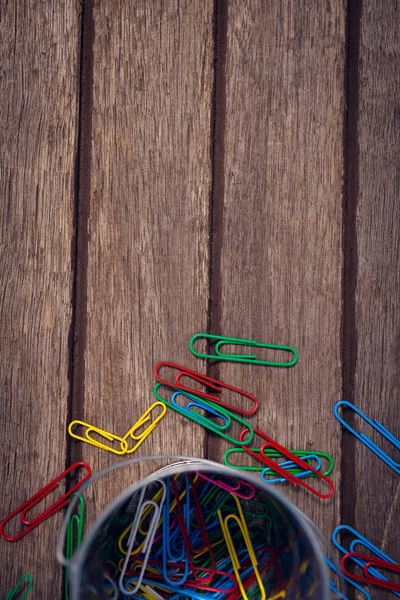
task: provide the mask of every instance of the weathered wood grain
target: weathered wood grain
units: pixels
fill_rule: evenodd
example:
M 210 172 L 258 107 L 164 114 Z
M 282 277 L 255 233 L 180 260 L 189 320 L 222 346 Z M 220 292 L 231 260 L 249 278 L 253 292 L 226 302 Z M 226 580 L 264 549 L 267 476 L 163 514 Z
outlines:
M 279 369 L 223 363 L 218 366 L 221 378 L 254 393 L 260 399 L 260 410 L 252 422 L 287 447 L 325 450 L 333 455 L 339 467 L 341 436 L 332 415 L 333 404 L 341 395 L 341 359 L 340 350 L 342 266 L 341 238 L 342 186 L 343 87 L 345 58 L 345 14 L 343 3 L 247 2 L 233 0 L 228 4 L 225 76 L 225 118 L 222 196 L 215 199 L 220 205 L 215 210 L 221 216 L 214 229 L 215 244 L 220 244 L 213 271 L 220 282 L 214 286 L 213 308 L 221 315 L 213 324 L 225 335 L 294 346 L 301 357 L 293 369 Z M 339 493 L 324 503 L 301 489 L 296 493 L 286 487 L 284 491 L 329 534 L 338 519 Z M 225 446 L 218 441 L 210 443 L 210 457 L 221 460 Z M 333 479 L 339 483 L 338 468 Z
M 213 2 L 200 0 L 193 2 L 140 2 L 132 3 L 96 2 L 94 6 L 93 87 L 91 186 L 88 213 L 87 317 L 84 381 L 84 405 L 76 408 L 85 421 L 122 436 L 153 402 L 153 366 L 162 359 L 193 367 L 197 364 L 186 345 L 191 334 L 207 325 L 208 294 L 209 212 L 211 172 L 210 140 L 213 74 Z M 204 431 L 169 410 L 167 416 L 134 455 L 159 454 L 163 452 L 203 455 Z M 117 490 L 132 482 L 132 472 L 125 471 L 116 475 L 97 489 L 92 509 L 96 512 L 116 495 Z M 122 459 L 82 443 L 79 450 L 96 471 Z M 134 471 L 135 480 L 143 469 Z
M 398 166 L 400 158 L 399 121 L 400 107 L 399 101 L 400 89 L 399 75 L 400 63 L 399 37 L 400 33 L 400 10 L 397 2 L 381 3 L 374 1 L 363 4 L 360 23 L 358 145 L 358 192 L 356 216 L 356 242 L 358 261 L 355 272 L 356 282 L 355 318 L 357 359 L 355 369 L 354 403 L 373 419 L 377 419 L 399 438 L 400 434 L 400 395 L 398 386 L 400 347 L 400 206 L 399 202 L 400 178 Z M 355 441 L 355 528 L 398 561 L 400 557 L 400 478 L 361 444 Z M 384 448 L 398 461 L 400 454 L 384 444 Z M 362 427 L 357 419 L 356 426 L 371 436 L 371 429 Z M 383 592 L 374 591 L 374 597 L 387 597 Z M 373 438 L 380 445 L 380 435 Z
M 0 411 L 2 458 L 0 468 L 1 476 L 0 520 L 66 468 L 66 429 L 69 390 L 68 373 L 72 283 L 72 259 L 75 159 L 76 154 L 80 16 L 73 2 L 30 2 L 1 2 L 0 13 L 1 34 L 0 101 L 1 112 L 0 157 L 0 321 L 1 339 L 0 378 L 1 394 Z M 13 545 L 0 538 L 0 595 L 2 599 L 25 572 L 34 577 L 33 598 L 47 599 L 61 597 L 62 570 L 55 561 L 55 546 L 63 514 L 58 514 Z

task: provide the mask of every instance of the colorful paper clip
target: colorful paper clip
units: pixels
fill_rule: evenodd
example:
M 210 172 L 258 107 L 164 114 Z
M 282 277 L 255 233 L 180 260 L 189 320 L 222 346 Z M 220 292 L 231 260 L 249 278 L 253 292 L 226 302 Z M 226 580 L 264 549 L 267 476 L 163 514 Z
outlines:
M 187 392 L 197 397 L 203 398 L 214 402 L 227 409 L 246 416 L 254 414 L 258 410 L 259 402 L 255 396 L 240 389 L 174 363 L 168 362 L 160 362 L 154 368 L 154 374 L 156 381 L 180 391 Z M 251 410 L 246 410 L 240 407 L 236 407 L 220 400 L 219 395 L 224 389 L 244 397 L 250 401 L 252 405 Z M 195 388 L 186 386 L 182 382 L 182 378 L 188 378 L 206 387 L 206 389 L 213 390 L 213 394 L 206 391 L 202 391 Z M 163 379 L 160 375 L 161 368 L 169 368 L 178 371 L 173 381 Z
M 349 585 L 353 587 L 360 593 L 364 596 L 365 600 L 371 600 L 371 596 L 365 589 L 349 578 L 344 575 L 342 571 L 338 569 L 336 565 L 328 558 L 325 556 L 324 558 L 327 565 L 337 576 L 345 581 Z M 340 600 L 348 600 L 347 596 L 344 595 L 338 588 L 334 580 L 330 580 L 329 584 L 332 592 L 338 596 Z
M 234 496 L 237 505 L 239 516 L 235 514 L 231 513 L 223 517 L 220 509 L 218 512 L 218 516 L 225 541 L 239 587 L 240 588 L 241 596 L 245 600 L 249 600 L 242 578 L 239 572 L 241 565 L 240 561 L 238 557 L 228 525 L 229 521 L 234 521 L 238 525 L 246 548 L 249 555 L 259 589 L 261 593 L 260 600 L 266 600 L 266 592 L 258 568 L 258 563 L 251 540 L 243 512 L 239 500 Z
M 107 451 L 119 455 L 124 455 L 128 449 L 128 445 L 125 439 L 94 426 L 79 420 L 73 420 L 68 427 L 68 432 L 71 436 L 71 437 Z M 91 437 L 90 433 L 94 433 L 110 442 L 118 442 L 120 448 L 114 448 L 105 444 L 99 440 Z M 72 431 L 77 427 L 82 427 L 86 428 L 84 436 L 80 436 Z
M 76 549 L 80 547 L 82 541 L 85 512 L 85 502 L 83 496 L 77 493 L 71 494 L 71 501 L 73 496 L 77 496 L 78 512 L 70 516 L 67 526 L 66 533 L 66 540 L 65 557 L 68 562 L 71 559 Z M 64 594 L 65 600 L 69 600 L 69 569 L 67 565 L 65 569 L 65 579 Z
M 154 402 L 143 414 L 133 426 L 128 431 L 123 437 L 121 437 L 79 420 L 75 420 L 70 423 L 68 427 L 69 434 L 76 439 L 115 454 L 120 455 L 131 454 L 137 450 L 154 429 L 166 413 L 166 406 L 161 402 Z M 161 406 L 161 413 L 138 435 L 135 433 L 146 424 L 150 419 L 150 414 L 155 410 L 157 406 Z M 120 448 L 114 448 L 106 444 L 95 438 L 91 437 L 90 433 L 94 433 L 99 436 L 110 442 L 118 442 Z M 85 427 L 86 429 L 84 436 L 76 434 L 73 430 L 76 427 Z M 132 448 L 128 448 L 130 439 L 136 442 Z
M 376 577 L 370 575 L 369 571 L 373 566 L 374 570 L 377 568 L 388 570 L 395 573 L 400 573 L 400 565 L 374 558 L 369 555 L 359 554 L 356 552 L 349 552 L 342 557 L 341 562 L 341 567 L 345 576 L 353 580 L 366 585 L 372 585 L 387 589 L 393 592 L 400 592 L 400 584 L 384 579 Z M 364 562 L 363 571 L 363 576 L 348 572 L 346 565 L 346 563 L 349 559 Z
M 356 547 L 360 546 L 364 548 L 375 555 L 374 557 L 369 556 L 370 561 L 371 560 L 376 557 L 380 560 L 396 565 L 398 565 L 394 560 L 373 544 L 366 538 L 359 533 L 353 528 L 347 525 L 340 525 L 332 532 L 332 541 L 333 543 L 343 555 L 356 552 Z M 339 542 L 339 536 L 342 532 L 354 538 L 347 549 Z M 387 581 L 387 578 L 371 566 L 367 569 L 370 576 L 383 581 Z M 368 563 L 355 555 L 350 558 L 360 567 L 363 568 Z M 392 591 L 396 596 L 400 597 L 400 592 Z
M 333 495 L 334 489 L 334 485 L 331 480 L 299 457 L 294 454 L 267 435 L 254 427 L 254 433 L 261 437 L 265 442 L 261 446 L 259 454 L 247 446 L 244 446 L 245 450 L 255 458 L 261 461 L 282 477 L 294 485 L 299 485 L 305 488 L 313 494 L 321 498 L 326 499 Z M 326 493 L 322 493 L 317 490 L 308 484 L 305 480 L 297 478 L 292 474 L 284 469 L 277 463 L 267 456 L 266 449 L 273 449 L 277 451 L 282 455 L 304 471 L 311 470 L 312 473 L 322 480 L 328 485 L 329 489 Z M 247 428 L 240 433 L 240 439 L 246 435 Z
M 223 459 L 225 465 L 240 470 L 259 472 L 263 471 L 266 468 L 262 465 L 240 465 L 232 463 L 229 457 L 236 454 L 242 454 L 247 451 L 242 447 L 233 447 L 235 448 L 230 448 L 225 451 Z M 311 453 L 321 459 L 325 459 L 328 463 L 327 467 L 322 472 L 325 476 L 329 476 L 332 471 L 333 471 L 334 465 L 333 457 L 326 452 L 313 450 L 289 450 L 295 455 L 300 457 L 304 460 L 308 460 L 305 457 Z M 263 452 L 270 458 L 284 458 L 280 453 L 273 449 L 267 449 Z M 285 468 L 294 475 L 305 472 L 303 470 L 295 466 L 294 468 Z M 261 453 L 260 448 L 251 448 L 251 450 L 257 454 Z M 315 476 L 312 472 L 309 476 Z
M 14 599 L 18 593 L 18 600 L 24 600 L 28 596 L 33 584 L 33 580 L 30 574 L 24 574 L 20 579 L 15 587 L 10 589 L 6 596 L 5 600 L 14 600 Z M 24 585 L 25 580 L 28 582 L 21 596 L 21 589 Z
M 230 483 L 227 476 L 219 476 L 219 478 L 211 478 L 204 474 L 205 473 L 197 472 L 198 476 L 205 480 L 206 480 L 237 497 L 244 499 L 251 499 L 255 497 L 256 491 L 255 487 L 251 484 L 245 481 L 238 478 L 236 482 Z
M 132 448 L 126 450 L 126 454 L 131 454 L 137 450 L 138 448 L 150 434 L 165 415 L 167 411 L 165 404 L 162 402 L 156 401 L 147 409 L 133 426 L 128 430 L 123 439 L 128 445 L 129 438 L 136 442 Z M 150 421 L 150 415 L 157 407 L 161 407 L 161 412 L 141 433 L 137 434 L 136 433 L 141 427 Z
M 287 346 L 263 343 L 245 339 L 220 336 L 204 333 L 195 334 L 190 340 L 189 347 L 192 353 L 199 358 L 212 359 L 235 362 L 278 367 L 290 367 L 295 365 L 298 360 L 298 353 L 294 348 Z M 289 352 L 294 356 L 291 361 L 277 361 L 261 360 L 254 354 L 233 354 L 221 352 L 221 347 L 227 345 L 231 345 L 249 348 L 265 348 L 278 351 Z M 203 339 L 215 341 L 215 354 L 201 353 L 195 350 L 194 345 L 197 339 Z
M 68 468 L 31 497 L 8 515 L 0 524 L 0 536 L 7 541 L 12 542 L 17 541 L 27 534 L 45 520 L 53 515 L 69 503 L 71 495 L 79 489 L 91 476 L 91 468 L 84 462 L 77 462 Z M 87 473 L 84 477 L 59 499 L 32 520 L 28 521 L 25 516 L 31 509 L 37 505 L 51 492 L 57 487 L 60 481 L 73 471 L 81 468 L 86 469 Z M 4 530 L 6 525 L 19 514 L 21 521 L 27 527 L 14 536 L 7 535 Z
M 395 461 L 374 442 L 366 435 L 358 432 L 349 425 L 339 414 L 339 407 L 344 406 L 351 409 L 357 414 L 376 431 L 394 446 L 396 450 L 400 450 L 400 441 L 377 420 L 372 420 L 350 402 L 343 400 L 336 403 L 334 407 L 334 414 L 337 420 L 346 428 L 379 458 L 395 471 L 399 476 L 400 472 L 400 463 Z
M 269 466 L 261 471 L 260 477 L 267 483 L 271 484 L 278 483 L 284 483 L 286 480 L 283 478 L 277 478 L 275 473 Z M 303 461 L 307 462 L 313 460 L 317 463 L 314 468 L 319 472 L 321 467 L 321 463 L 320 459 L 317 455 L 313 454 L 309 454 L 301 457 Z M 294 477 L 299 478 L 307 477 L 314 474 L 312 470 L 301 471 L 293 473 Z M 279 463 L 280 467 L 284 468 L 287 471 L 297 466 L 290 460 Z M 271 478 L 271 475 L 275 475 L 275 477 Z
M 156 383 L 153 389 L 154 396 L 169 407 L 206 428 L 226 439 L 236 445 L 240 444 L 244 446 L 251 443 L 254 435 L 252 426 L 237 415 L 231 413 L 222 407 L 202 398 L 199 398 L 185 392 L 177 391 L 172 395 L 171 401 L 166 400 L 159 395 L 158 390 L 164 384 Z M 246 427 L 248 434 L 247 438 L 237 439 L 233 438 L 224 432 L 233 420 L 237 421 Z M 191 407 L 198 407 L 204 411 L 214 415 L 218 414 L 224 422 L 222 426 L 214 422 L 208 418 L 191 409 Z M 181 397 L 191 401 L 184 407 L 179 405 L 177 399 Z

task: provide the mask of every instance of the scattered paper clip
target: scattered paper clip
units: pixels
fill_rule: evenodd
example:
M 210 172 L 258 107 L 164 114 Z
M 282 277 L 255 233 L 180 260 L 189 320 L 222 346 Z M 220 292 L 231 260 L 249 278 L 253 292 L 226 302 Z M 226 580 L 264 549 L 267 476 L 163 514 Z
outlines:
M 345 581 L 349 585 L 353 587 L 360 593 L 364 596 L 365 600 L 371 600 L 371 596 L 364 588 L 359 585 L 354 581 L 344 575 L 342 571 L 328 558 L 325 556 L 324 558 L 327 565 L 337 576 Z M 347 596 L 344 595 L 338 588 L 334 580 L 330 580 L 329 584 L 332 591 L 342 600 L 348 600 Z
M 159 395 L 158 390 L 164 384 L 156 383 L 153 389 L 154 396 L 169 407 L 206 428 L 226 439 L 236 445 L 240 444 L 244 446 L 251 443 L 254 435 L 253 429 L 251 425 L 240 417 L 231 413 L 221 406 L 215 404 L 206 400 L 181 391 L 176 391 L 172 396 L 171 401 L 169 401 Z M 236 439 L 225 433 L 226 428 L 231 424 L 232 420 L 237 421 L 246 427 L 246 431 L 248 431 L 248 437 L 244 440 L 244 436 L 240 439 Z M 219 424 L 191 409 L 191 407 L 197 407 L 213 415 L 218 414 L 224 422 L 222 426 Z M 177 399 L 181 397 L 192 402 L 186 404 L 185 408 L 179 405 Z
M 269 467 L 266 467 L 261 473 L 261 478 L 265 481 L 270 484 L 277 483 L 284 483 L 286 480 L 283 478 L 276 477 L 276 473 Z M 317 463 L 314 468 L 319 472 L 321 467 L 321 463 L 320 459 L 317 455 L 313 454 L 309 454 L 301 457 L 303 461 L 307 462 L 313 460 Z M 315 474 L 310 470 L 302 470 L 299 472 L 292 473 L 296 478 L 300 478 L 307 477 Z M 287 471 L 292 468 L 297 467 L 291 460 L 279 463 L 280 467 L 284 468 Z M 272 479 L 271 475 L 275 475 Z
M 233 447 L 235 448 L 230 448 L 225 451 L 223 459 L 225 465 L 240 470 L 259 472 L 265 470 L 265 466 L 261 465 L 239 465 L 231 462 L 230 457 L 236 454 L 240 455 L 247 451 L 242 447 Z M 290 450 L 294 455 L 298 456 L 307 461 L 305 457 L 311 453 L 321 459 L 325 459 L 328 464 L 325 469 L 325 470 L 321 468 L 323 474 L 328 477 L 333 470 L 334 466 L 333 457 L 326 452 L 313 450 Z M 270 458 L 284 458 L 280 453 L 273 449 L 267 449 L 263 452 Z M 291 467 L 285 467 L 288 471 L 295 475 L 302 473 L 304 474 L 304 471 L 295 465 Z M 257 454 L 261 453 L 261 448 L 251 448 L 251 450 Z M 307 476 L 316 477 L 312 472 Z
M 71 436 L 71 437 L 107 451 L 119 455 L 124 455 L 128 449 L 128 445 L 125 439 L 94 426 L 79 420 L 73 420 L 68 427 L 68 432 Z M 90 435 L 92 432 L 110 442 L 118 442 L 120 448 L 114 448 L 105 444 L 99 440 L 91 437 Z M 77 427 L 81 427 L 85 428 L 84 436 L 80 436 L 73 431 Z
M 7 541 L 12 542 L 17 541 L 27 534 L 45 520 L 53 515 L 68 504 L 69 504 L 71 495 L 79 489 L 91 476 L 91 468 L 84 462 L 77 462 L 71 466 L 59 475 L 8 515 L 0 524 L 0 536 Z M 57 487 L 60 481 L 73 471 L 84 467 L 87 473 L 83 478 L 49 507 L 32 520 L 28 521 L 25 516 L 31 509 L 37 505 L 51 492 Z M 20 520 L 27 527 L 14 536 L 7 535 L 4 530 L 6 525 L 17 515 L 20 515 Z
M 339 407 L 344 406 L 352 410 L 357 414 L 376 431 L 392 444 L 396 450 L 400 450 L 400 441 L 377 420 L 372 420 L 350 402 L 343 400 L 336 403 L 334 407 L 334 414 L 337 420 L 346 428 L 379 458 L 395 471 L 399 476 L 400 472 L 400 463 L 395 461 L 374 442 L 366 435 L 358 432 L 349 425 L 339 414 Z
M 156 401 L 149 407 L 132 427 L 128 430 L 123 439 L 128 446 L 129 437 L 137 443 L 131 448 L 126 450 L 126 454 L 131 454 L 137 450 L 137 449 L 145 440 L 150 434 L 165 415 L 167 410 L 165 404 L 159 401 Z M 157 407 L 161 407 L 161 412 L 140 434 L 136 434 L 137 430 L 141 428 L 145 424 L 150 421 L 150 415 Z
M 295 365 L 298 360 L 298 354 L 296 350 L 289 346 L 262 343 L 245 339 L 221 336 L 203 333 L 193 335 L 189 342 L 189 348 L 194 355 L 200 358 L 211 359 L 260 365 L 279 367 L 290 367 Z M 253 354 L 233 354 L 221 352 L 221 347 L 227 345 L 240 346 L 248 348 L 266 348 L 272 350 L 291 353 L 294 357 L 289 361 L 274 361 L 257 359 L 257 355 Z M 216 341 L 215 348 L 215 354 L 200 353 L 194 348 L 195 342 L 199 339 L 203 339 Z
M 73 496 L 77 496 L 78 508 L 78 512 L 70 516 L 67 526 L 66 533 L 66 540 L 65 557 L 68 562 L 71 559 L 76 549 L 80 547 L 82 541 L 85 512 L 85 502 L 83 496 L 77 493 L 71 494 L 71 501 Z M 64 594 L 65 600 L 69 600 L 69 567 L 66 565 L 65 572 L 65 579 Z
M 261 461 L 282 477 L 294 485 L 299 485 L 305 488 L 313 494 L 321 498 L 326 499 L 333 495 L 334 489 L 334 485 L 331 480 L 299 457 L 295 455 L 290 451 L 267 435 L 254 427 L 254 433 L 262 438 L 265 442 L 260 449 L 261 453 L 257 453 L 247 446 L 244 446 L 245 450 L 255 458 Z M 299 478 L 287 471 L 272 459 L 267 456 L 266 450 L 273 449 L 279 452 L 280 454 L 305 471 L 310 470 L 319 478 L 323 480 L 328 485 L 329 489 L 326 493 L 320 492 L 311 486 L 304 480 Z M 246 435 L 248 429 L 244 429 L 240 435 L 240 439 Z
M 220 405 L 227 409 L 242 415 L 252 415 L 258 410 L 259 402 L 255 396 L 240 389 L 174 363 L 168 362 L 160 362 L 154 368 L 154 374 L 156 381 L 180 391 L 187 392 L 197 397 L 207 399 Z M 240 407 L 236 407 L 228 403 L 221 401 L 217 393 L 221 393 L 224 389 L 244 397 L 250 401 L 252 405 L 251 410 L 246 410 Z M 173 381 L 163 379 L 160 375 L 160 370 L 164 368 L 169 368 L 178 371 Z M 187 386 L 182 383 L 182 378 L 190 379 L 206 387 L 206 390 L 213 390 L 213 392 L 203 391 Z
M 341 567 L 344 575 L 352 580 L 368 585 L 374 585 L 395 592 L 400 592 L 400 584 L 384 579 L 376 577 L 370 575 L 369 571 L 373 566 L 374 570 L 377 568 L 388 570 L 395 573 L 400 573 L 400 565 L 391 563 L 380 559 L 374 558 L 369 555 L 359 554 L 356 552 L 349 552 L 342 557 L 341 562 Z M 364 563 L 362 576 L 347 571 L 346 562 L 351 559 L 357 561 L 363 561 Z
M 14 600 L 14 599 L 18 593 L 18 600 L 24 600 L 28 595 L 33 585 L 33 580 L 30 574 L 24 574 L 20 579 L 15 587 L 10 589 L 6 596 L 5 600 Z M 24 585 L 25 580 L 28 582 L 26 586 L 21 595 L 21 589 Z
M 128 431 L 123 437 L 121 437 L 79 420 L 75 420 L 70 423 L 68 427 L 69 434 L 76 439 L 115 454 L 119 455 L 132 454 L 141 445 L 154 429 L 166 413 L 166 406 L 161 402 L 154 402 Z M 151 419 L 150 415 L 158 406 L 161 407 L 161 412 L 140 434 L 135 433 L 146 424 Z M 106 444 L 90 435 L 92 432 L 110 442 L 117 442 L 120 446 L 115 448 Z M 74 427 L 82 427 L 87 428 L 83 436 L 74 432 Z M 132 448 L 128 448 L 130 439 L 136 442 Z
M 359 547 L 364 548 L 373 554 L 375 557 L 369 557 L 371 560 L 376 557 L 380 560 L 396 565 L 398 564 L 395 561 L 353 528 L 347 525 L 340 525 L 333 530 L 332 537 L 332 542 L 340 552 L 344 555 L 351 553 L 356 553 L 356 548 Z M 368 569 L 369 576 L 379 579 L 383 581 L 387 581 L 387 578 L 378 571 L 371 565 Z M 343 533 L 354 538 L 347 549 L 339 542 L 339 535 Z M 359 567 L 363 568 L 368 563 L 355 555 L 350 557 Z M 400 593 L 396 591 L 392 591 L 396 596 L 400 597 Z

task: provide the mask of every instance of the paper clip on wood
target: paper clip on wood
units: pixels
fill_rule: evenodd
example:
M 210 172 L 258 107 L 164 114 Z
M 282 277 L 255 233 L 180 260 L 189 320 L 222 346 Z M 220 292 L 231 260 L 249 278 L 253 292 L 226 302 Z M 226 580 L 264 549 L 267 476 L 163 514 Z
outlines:
M 173 363 L 164 361 L 157 364 L 154 368 L 154 374 L 156 381 L 163 384 L 178 390 L 184 391 L 194 395 L 214 402 L 227 409 L 243 415 L 252 415 L 257 411 L 259 404 L 258 400 L 255 396 L 240 389 L 187 368 Z M 224 389 L 240 395 L 250 400 L 252 406 L 250 410 L 245 410 L 222 401 L 216 393 L 221 393 Z M 192 387 L 185 386 L 182 382 L 182 378 L 187 378 L 197 382 L 205 386 L 208 390 L 212 389 L 212 393 L 206 391 L 202 391 Z M 173 381 L 163 379 L 160 374 L 161 368 L 169 368 L 178 371 Z
M 165 384 L 156 383 L 153 389 L 155 398 L 174 410 L 206 428 L 226 439 L 235 445 L 240 444 L 243 446 L 251 443 L 254 433 L 252 426 L 240 417 L 213 403 L 185 392 L 179 391 L 174 392 L 170 401 L 160 396 L 158 390 Z M 237 421 L 242 425 L 245 425 L 249 433 L 247 439 L 234 439 L 224 431 L 231 426 L 232 420 Z M 223 421 L 222 425 L 213 421 L 206 416 L 201 414 L 191 407 L 200 408 L 203 412 L 217 416 Z M 184 398 L 185 406 L 179 405 L 177 398 Z
M 75 420 L 70 423 L 68 427 L 68 432 L 73 438 L 118 455 L 132 454 L 141 445 L 154 429 L 166 413 L 166 406 L 161 402 L 154 402 L 128 431 L 123 437 L 121 437 L 79 420 Z M 150 414 L 157 406 L 161 406 L 161 412 L 140 434 L 136 435 L 137 430 L 150 420 Z M 115 448 L 90 435 L 93 433 L 109 442 L 118 442 L 120 446 Z M 77 427 L 82 427 L 86 428 L 83 435 L 78 434 L 73 430 Z M 137 442 L 129 449 L 129 438 Z
M 353 528 L 347 525 L 340 525 L 333 530 L 332 537 L 332 542 L 343 555 L 350 555 L 346 560 L 350 559 L 361 568 L 365 567 L 367 563 L 361 558 L 361 554 L 356 553 L 356 547 L 360 546 L 374 555 L 374 556 L 368 555 L 369 562 L 376 559 L 395 565 L 398 565 L 391 557 L 386 554 L 366 538 L 359 533 Z M 382 581 L 387 581 L 387 578 L 377 570 L 376 570 L 371 563 L 368 567 L 368 574 L 371 578 L 375 578 Z M 339 542 L 339 535 L 343 533 L 354 538 L 347 549 Z M 392 590 L 397 597 L 400 597 L 400 590 L 399 592 Z
M 400 565 L 372 557 L 369 555 L 359 554 L 356 552 L 349 552 L 342 557 L 341 562 L 341 568 L 346 577 L 365 585 L 374 585 L 395 592 L 400 592 L 400 584 L 370 575 L 369 570 L 378 568 L 387 570 L 396 573 L 400 573 Z M 346 562 L 351 559 L 354 560 L 360 560 L 364 562 L 363 571 L 363 575 L 357 575 L 348 571 L 346 566 Z
M 189 342 L 189 347 L 191 351 L 196 357 L 210 359 L 268 366 L 279 367 L 290 367 L 295 365 L 298 360 L 298 353 L 293 347 L 281 345 L 262 343 L 245 339 L 220 336 L 204 333 L 201 333 L 193 335 Z M 257 354 L 233 354 L 220 351 L 222 347 L 227 345 L 250 348 L 264 348 L 277 351 L 291 353 L 293 357 L 290 361 L 274 361 L 257 359 Z M 195 342 L 199 339 L 203 339 L 215 341 L 214 354 L 200 353 L 194 348 Z
M 343 573 L 328 557 L 324 556 L 325 562 L 326 564 L 331 570 L 334 573 L 340 578 L 344 580 L 347 584 L 353 587 L 367 600 L 371 600 L 371 596 L 364 588 L 354 581 L 344 575 Z M 335 595 L 341 600 L 348 600 L 348 597 L 346 596 L 339 590 L 335 581 L 331 579 L 329 583 L 330 588 Z
M 377 420 L 372 420 L 360 410 L 348 401 L 343 400 L 336 403 L 334 407 L 334 414 L 337 420 L 368 448 L 399 475 L 400 475 L 400 463 L 395 461 L 374 442 L 366 435 L 358 432 L 349 425 L 339 414 L 339 409 L 341 406 L 345 406 L 353 411 L 358 415 L 376 431 L 380 434 L 395 447 L 396 450 L 400 450 L 400 441 Z
M 334 489 L 334 485 L 331 480 L 299 457 L 295 455 L 289 450 L 258 429 L 253 428 L 255 434 L 259 436 L 265 441 L 260 448 L 260 453 L 256 452 L 247 446 L 244 446 L 245 450 L 255 458 L 265 464 L 282 477 L 294 485 L 299 485 L 305 488 L 313 494 L 321 498 L 326 499 L 333 495 Z M 308 484 L 304 479 L 299 478 L 287 471 L 265 453 L 269 449 L 273 449 L 277 451 L 288 460 L 290 460 L 295 466 L 299 467 L 304 471 L 311 471 L 315 476 L 324 481 L 329 488 L 326 493 L 322 493 Z M 247 428 L 240 433 L 240 440 L 247 434 Z
M 41 523 L 64 507 L 69 504 L 71 495 L 79 489 L 91 476 L 91 470 L 88 464 L 84 462 L 77 462 L 71 466 L 59 475 L 8 515 L 0 524 L 0 536 L 7 541 L 14 542 L 20 539 L 26 535 Z M 84 478 L 72 487 L 69 491 L 64 494 L 49 507 L 32 520 L 27 520 L 26 515 L 31 509 L 37 505 L 51 492 L 57 487 L 60 481 L 73 471 L 80 468 L 84 468 L 87 472 Z M 27 527 L 15 536 L 7 535 L 4 530 L 6 525 L 17 515 L 20 515 L 20 520 Z
M 5 600 L 13 600 L 18 596 L 18 600 L 24 600 L 28 596 L 33 584 L 33 580 L 30 574 L 24 574 L 20 579 L 15 587 L 10 589 L 6 596 Z M 25 590 L 21 593 L 21 589 L 25 581 L 29 582 L 25 585 Z

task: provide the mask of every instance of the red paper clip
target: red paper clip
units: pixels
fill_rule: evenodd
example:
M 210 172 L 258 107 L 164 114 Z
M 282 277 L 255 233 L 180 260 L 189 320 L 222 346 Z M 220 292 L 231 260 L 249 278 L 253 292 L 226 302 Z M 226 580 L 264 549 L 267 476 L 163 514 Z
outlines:
M 189 568 L 195 581 L 204 585 L 211 582 L 216 572 L 216 564 L 211 545 L 209 541 L 208 535 L 198 498 L 193 485 L 193 481 L 192 477 L 188 475 L 190 486 L 188 486 L 192 493 L 194 500 L 194 505 L 195 513 L 203 545 L 200 549 L 193 549 L 191 542 L 190 537 L 185 521 L 185 517 L 183 508 L 179 494 L 175 481 L 171 478 L 171 488 L 175 497 L 177 512 L 177 519 L 179 528 L 181 532 L 186 553 L 189 564 Z M 201 574 L 205 571 L 201 566 L 197 567 L 194 563 L 192 557 L 193 552 L 203 551 L 208 548 L 209 553 L 212 564 L 207 576 Z M 200 572 L 200 576 L 196 572 L 196 570 Z
M 42 522 L 57 512 L 69 503 L 71 494 L 81 487 L 83 483 L 89 479 L 91 475 L 91 468 L 84 462 L 77 462 L 71 466 L 59 475 L 12 512 L 0 523 L 0 536 L 7 541 L 12 542 L 17 541 L 30 532 Z M 39 515 L 30 521 L 26 520 L 26 514 L 52 491 L 56 488 L 60 480 L 62 479 L 72 471 L 81 467 L 85 468 L 87 472 L 84 478 L 81 480 L 59 499 Z M 20 513 L 21 522 L 27 527 L 15 536 L 8 536 L 4 531 L 5 525 Z
M 329 478 L 309 464 L 304 461 L 300 458 L 258 429 L 254 428 L 254 433 L 258 435 L 266 441 L 260 448 L 260 455 L 249 447 L 243 446 L 246 451 L 258 460 L 269 466 L 274 471 L 294 485 L 299 485 L 305 488 L 312 493 L 317 496 L 324 499 L 328 498 L 334 493 L 334 484 Z M 310 470 L 318 477 L 325 481 L 329 487 L 329 492 L 324 494 L 316 490 L 303 479 L 296 477 L 283 468 L 271 458 L 264 454 L 264 450 L 268 448 L 274 448 L 287 458 L 298 466 L 305 470 Z M 249 429 L 244 429 L 241 433 L 239 439 L 243 440 Z
M 400 592 L 400 583 L 396 583 L 370 575 L 371 574 L 367 571 L 372 568 L 378 568 L 387 570 L 396 573 L 400 573 L 400 564 L 390 562 L 367 555 L 356 553 L 358 552 L 349 552 L 343 556 L 340 564 L 344 575 L 355 581 L 365 584 L 368 584 L 376 586 L 396 592 Z M 363 576 L 350 573 L 345 566 L 346 561 L 350 559 L 357 559 L 367 562 L 363 567 Z
M 185 391 L 196 396 L 210 400 L 230 410 L 243 415 L 252 415 L 257 411 L 259 404 L 257 398 L 253 395 L 237 388 L 197 372 L 170 362 L 160 362 L 154 368 L 154 374 L 156 381 L 180 391 Z M 250 400 L 253 404 L 252 410 L 245 410 L 224 402 L 220 400 L 219 396 L 214 393 L 210 393 L 186 386 L 181 381 L 182 377 L 187 377 L 219 393 L 224 389 L 240 394 Z M 159 370 L 164 367 L 174 369 L 178 371 L 174 381 L 169 381 L 162 378 L 159 374 Z

